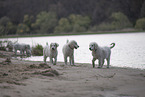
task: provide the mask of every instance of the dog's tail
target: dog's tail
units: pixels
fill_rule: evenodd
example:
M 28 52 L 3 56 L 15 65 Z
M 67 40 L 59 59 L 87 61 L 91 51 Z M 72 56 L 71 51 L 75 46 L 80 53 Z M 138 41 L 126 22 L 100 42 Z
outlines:
M 70 42 L 69 41 L 68 38 L 66 43 Z
M 109 44 L 112 46 L 110 48 L 112 49 L 115 45 L 115 43 L 113 43 Z
M 48 45 L 48 42 L 46 42 L 46 45 Z

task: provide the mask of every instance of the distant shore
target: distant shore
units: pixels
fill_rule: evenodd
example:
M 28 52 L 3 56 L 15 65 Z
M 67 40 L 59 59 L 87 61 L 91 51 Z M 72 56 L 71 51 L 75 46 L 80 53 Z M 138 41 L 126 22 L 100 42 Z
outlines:
M 84 35 L 97 34 L 112 34 L 125 33 L 136 33 L 145 32 L 145 31 L 131 30 L 118 30 L 116 31 L 103 31 L 91 32 L 87 32 L 73 33 L 61 33 L 57 34 L 59 33 L 45 34 L 35 34 L 21 35 L 12 35 L 0 36 L 1 40 L 3 38 L 12 38 L 25 37 L 38 37 L 51 36 L 61 36 L 74 35 Z

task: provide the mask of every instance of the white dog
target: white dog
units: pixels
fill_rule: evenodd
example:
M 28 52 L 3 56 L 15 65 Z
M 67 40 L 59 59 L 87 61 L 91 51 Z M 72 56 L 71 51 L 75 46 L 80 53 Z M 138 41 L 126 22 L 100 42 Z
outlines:
M 26 44 L 17 44 L 19 43 L 13 45 L 13 46 L 15 54 L 16 56 L 17 54 L 17 50 L 19 50 L 21 55 L 24 55 L 25 51 L 27 56 L 31 56 L 31 52 L 30 45 Z
M 99 45 L 95 42 L 91 42 L 89 46 L 89 48 L 92 52 L 92 57 L 93 55 L 92 64 L 94 69 L 95 65 L 95 60 L 98 59 L 99 64 L 98 68 L 101 68 L 103 65 L 106 58 L 107 61 L 107 68 L 109 68 L 110 62 L 111 49 L 115 46 L 115 43 L 112 43 L 110 47 L 105 47 L 107 46 L 103 47 L 97 46 Z
M 60 45 L 57 43 L 51 43 L 49 48 L 48 42 L 47 44 L 44 48 L 43 51 L 44 61 L 46 64 L 46 60 L 48 56 L 50 59 L 50 63 L 54 65 L 56 65 L 58 52 L 57 49 L 57 47 Z M 54 57 L 54 62 L 53 60 Z
M 67 39 L 67 43 L 63 46 L 62 52 L 63 50 L 64 60 L 64 61 L 67 66 L 67 57 L 69 57 L 69 58 L 70 66 L 71 64 L 74 65 L 74 49 L 80 48 L 79 47 L 76 41 L 72 40 L 69 42 Z

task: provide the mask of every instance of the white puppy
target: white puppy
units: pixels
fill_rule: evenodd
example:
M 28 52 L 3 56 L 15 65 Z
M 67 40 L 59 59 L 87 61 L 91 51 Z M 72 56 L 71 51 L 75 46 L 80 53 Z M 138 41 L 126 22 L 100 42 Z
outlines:
M 57 43 L 51 43 L 50 46 L 50 48 L 48 44 L 44 47 L 43 51 L 44 61 L 46 63 L 47 56 L 48 57 L 50 58 L 50 63 L 54 65 L 56 65 L 58 52 L 57 49 L 57 47 L 60 45 Z M 54 62 L 53 60 L 54 57 Z
M 69 58 L 70 66 L 71 64 L 74 65 L 74 47 L 75 49 L 79 48 L 79 47 L 76 41 L 72 40 L 69 42 L 67 39 L 67 42 L 63 47 L 62 51 L 64 56 L 64 61 L 67 66 L 67 57 L 69 57 Z
M 92 64 L 94 69 L 95 65 L 95 60 L 98 59 L 99 64 L 98 68 L 101 68 L 103 66 L 105 58 L 107 61 L 107 68 L 109 68 L 110 62 L 111 49 L 115 46 L 115 43 L 112 43 L 110 47 L 105 47 L 107 46 L 103 47 L 97 46 L 99 45 L 95 42 L 91 42 L 89 46 L 89 48 L 92 52 L 92 57 L 93 55 Z

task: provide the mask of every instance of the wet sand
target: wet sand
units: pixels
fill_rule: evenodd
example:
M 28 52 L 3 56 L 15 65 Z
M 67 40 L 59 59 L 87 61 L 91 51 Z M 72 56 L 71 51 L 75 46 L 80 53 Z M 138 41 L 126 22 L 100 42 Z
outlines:
M 145 70 L 127 68 L 111 67 L 109 69 L 105 66 L 101 69 L 96 68 L 92 68 L 92 64 L 83 64 L 77 63 L 75 66 L 65 65 L 61 62 L 58 62 L 57 65 L 43 64 L 43 62 L 34 62 L 18 60 L 12 58 L 10 62 L 5 62 L 8 56 L 3 57 L 1 55 L 0 62 L 0 97 L 144 97 L 145 93 Z

